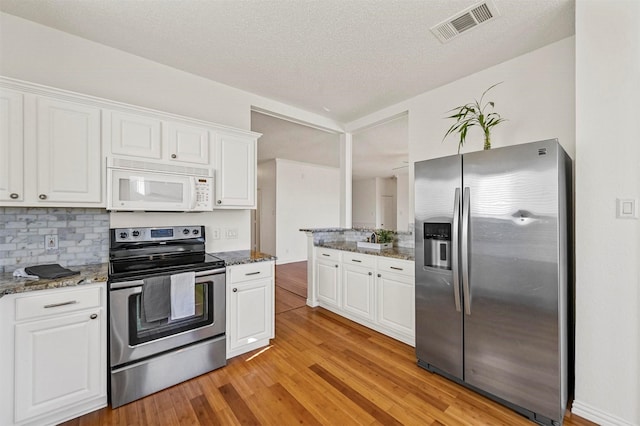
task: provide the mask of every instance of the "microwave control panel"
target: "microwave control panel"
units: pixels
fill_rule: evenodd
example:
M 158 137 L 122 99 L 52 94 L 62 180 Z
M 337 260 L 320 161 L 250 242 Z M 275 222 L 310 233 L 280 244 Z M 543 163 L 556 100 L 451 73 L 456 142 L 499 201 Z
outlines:
M 212 210 L 213 206 L 213 179 L 208 177 L 195 177 L 195 198 L 196 196 L 195 210 Z

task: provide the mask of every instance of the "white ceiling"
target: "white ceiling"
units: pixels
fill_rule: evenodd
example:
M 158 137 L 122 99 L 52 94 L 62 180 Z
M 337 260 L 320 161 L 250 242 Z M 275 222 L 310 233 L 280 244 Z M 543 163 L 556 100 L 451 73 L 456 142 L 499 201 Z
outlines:
M 465 33 L 446 44 L 441 44 L 430 32 L 429 28 L 473 4 L 477 0 L 297 0 L 0 0 L 0 10 L 36 22 L 241 89 L 324 115 L 345 123 L 403 100 L 574 34 L 574 0 L 493 0 L 501 16 Z

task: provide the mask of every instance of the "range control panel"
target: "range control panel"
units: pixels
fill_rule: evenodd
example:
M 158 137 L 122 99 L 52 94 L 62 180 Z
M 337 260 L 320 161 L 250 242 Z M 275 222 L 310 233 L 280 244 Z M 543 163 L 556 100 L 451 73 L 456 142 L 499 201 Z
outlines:
M 177 226 L 175 227 L 149 227 L 127 228 L 119 228 L 113 229 L 114 233 L 115 242 L 142 242 L 163 241 L 198 238 L 204 238 L 205 231 L 203 226 Z

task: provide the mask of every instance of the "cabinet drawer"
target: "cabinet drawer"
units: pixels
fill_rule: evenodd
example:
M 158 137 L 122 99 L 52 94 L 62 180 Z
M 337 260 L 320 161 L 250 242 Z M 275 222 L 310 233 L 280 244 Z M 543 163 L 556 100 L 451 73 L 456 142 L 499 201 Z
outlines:
M 373 256 L 356 253 L 348 252 L 344 252 L 342 255 L 343 259 L 342 260 L 343 264 L 347 265 L 348 264 L 366 267 L 373 268 L 375 267 L 375 257 Z
M 415 275 L 414 266 L 414 262 L 407 261 L 388 258 L 379 258 L 377 264 L 378 273 L 389 272 L 402 275 L 413 276 Z
M 234 283 L 233 284 L 247 281 L 267 278 L 272 276 L 273 262 L 269 261 L 270 262 L 260 262 L 243 265 L 231 266 L 229 269 L 229 284 Z
M 77 311 L 101 306 L 101 291 L 100 287 L 91 287 L 89 288 L 75 288 L 72 290 L 59 289 L 50 291 L 45 294 L 21 297 L 16 299 L 15 319 L 18 321 L 45 316 Z
M 340 251 L 332 249 L 318 247 L 317 249 L 316 247 L 316 258 L 320 259 L 329 260 L 340 261 Z

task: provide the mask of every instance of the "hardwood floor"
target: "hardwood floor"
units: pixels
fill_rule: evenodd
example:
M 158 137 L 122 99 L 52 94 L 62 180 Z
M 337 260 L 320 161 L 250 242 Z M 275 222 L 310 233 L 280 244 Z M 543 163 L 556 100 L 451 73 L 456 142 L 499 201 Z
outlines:
M 105 425 L 287 425 L 298 424 L 321 425 L 532 425 L 527 419 L 506 408 L 443 378 L 417 367 L 413 348 L 320 308 L 302 306 L 284 311 L 276 315 L 276 336 L 270 346 L 230 359 L 227 366 L 116 409 L 106 408 L 67 422 L 66 426 Z M 568 410 L 564 425 L 592 425 L 592 423 L 573 415 Z M 276 278 L 286 274 L 278 269 Z
M 276 266 L 276 286 L 283 288 L 306 299 L 307 295 L 307 264 L 306 260 L 301 262 L 296 262 Z
M 276 315 L 283 312 L 305 306 L 307 293 L 307 274 L 306 261 L 280 265 L 276 265 L 275 307 Z

